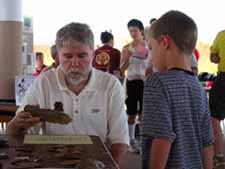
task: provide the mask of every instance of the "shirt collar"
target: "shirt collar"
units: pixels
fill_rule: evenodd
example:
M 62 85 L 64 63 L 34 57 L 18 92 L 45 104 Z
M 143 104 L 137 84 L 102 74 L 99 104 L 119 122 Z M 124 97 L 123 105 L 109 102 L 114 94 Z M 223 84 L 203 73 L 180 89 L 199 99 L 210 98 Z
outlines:
M 71 90 L 67 87 L 65 79 L 65 76 L 63 72 L 61 67 L 59 65 L 56 69 L 56 74 L 57 82 L 59 86 L 60 90 L 69 91 L 71 92 Z M 96 89 L 96 80 L 97 76 L 96 72 L 97 70 L 93 68 L 92 69 L 91 74 L 88 82 L 82 91 L 95 91 Z

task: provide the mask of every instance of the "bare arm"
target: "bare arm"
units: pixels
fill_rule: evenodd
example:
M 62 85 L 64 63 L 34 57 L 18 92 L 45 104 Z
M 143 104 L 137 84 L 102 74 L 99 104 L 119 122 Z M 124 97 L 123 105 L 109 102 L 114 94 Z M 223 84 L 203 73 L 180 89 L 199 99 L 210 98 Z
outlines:
M 24 111 L 17 113 L 17 115 L 9 122 L 7 126 L 6 133 L 10 135 L 25 134 L 29 128 L 40 122 L 40 118 L 36 117 L 32 117 L 30 113 L 26 112 L 22 112 Z
M 128 68 L 129 64 L 129 59 L 132 53 L 131 52 L 130 50 L 129 52 L 128 46 L 125 46 L 122 51 L 120 65 L 120 70 L 122 75 L 124 76 L 125 70 Z
M 213 167 L 213 145 L 209 145 L 209 146 L 203 148 L 202 153 L 203 168 L 206 169 L 212 169 Z
M 127 145 L 125 144 L 115 143 L 117 144 L 112 144 L 111 147 L 111 153 L 114 159 L 118 165 L 120 165 L 121 159 L 122 159 L 124 154 L 126 153 L 127 149 Z
M 153 138 L 151 149 L 151 159 L 149 163 L 150 168 L 153 169 L 165 169 L 167 161 L 171 146 L 172 142 L 170 140 L 166 139 L 155 138 L 154 140 Z

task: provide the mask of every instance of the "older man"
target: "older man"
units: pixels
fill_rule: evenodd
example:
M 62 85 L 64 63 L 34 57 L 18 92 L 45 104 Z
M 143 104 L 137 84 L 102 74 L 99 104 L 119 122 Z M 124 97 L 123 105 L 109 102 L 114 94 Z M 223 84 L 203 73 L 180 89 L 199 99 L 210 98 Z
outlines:
M 44 133 L 47 134 L 77 134 L 98 135 L 105 143 L 108 139 L 111 144 L 111 153 L 117 163 L 125 150 L 129 140 L 128 135 L 128 130 L 126 114 L 124 110 L 124 93 L 120 83 L 116 78 L 111 75 L 92 68 L 92 61 L 94 49 L 94 39 L 93 34 L 89 27 L 85 24 L 76 23 L 72 23 L 63 27 L 57 32 L 56 43 L 60 64 L 55 71 L 54 69 L 45 72 L 35 81 L 27 92 L 23 103 L 17 112 L 15 118 L 8 124 L 7 133 L 12 134 L 23 133 L 27 131 L 30 133 L 39 133 L 42 125 L 39 118 L 32 117 L 30 113 L 23 111 L 25 105 L 38 105 L 42 108 L 53 108 L 56 101 L 59 101 L 63 103 L 64 111 L 73 118 L 72 122 L 67 125 L 61 125 L 50 123 L 46 123 Z

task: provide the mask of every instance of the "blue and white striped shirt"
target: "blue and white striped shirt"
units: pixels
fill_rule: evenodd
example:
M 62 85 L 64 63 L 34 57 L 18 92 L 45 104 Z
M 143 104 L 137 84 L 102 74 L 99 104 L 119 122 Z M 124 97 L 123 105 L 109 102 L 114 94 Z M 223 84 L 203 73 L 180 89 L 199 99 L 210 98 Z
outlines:
M 208 106 L 208 102 L 205 91 L 203 89 L 199 84 L 196 76 L 187 71 L 180 69 L 172 69 L 163 73 L 156 73 L 154 74 L 146 80 L 144 91 L 143 112 L 142 122 L 141 124 L 143 169 L 148 169 L 149 160 L 150 160 L 151 143 L 154 138 L 165 138 L 173 141 L 167 162 L 166 169 L 199 169 L 203 168 L 201 152 L 204 147 L 211 145 L 214 141 L 210 115 Z

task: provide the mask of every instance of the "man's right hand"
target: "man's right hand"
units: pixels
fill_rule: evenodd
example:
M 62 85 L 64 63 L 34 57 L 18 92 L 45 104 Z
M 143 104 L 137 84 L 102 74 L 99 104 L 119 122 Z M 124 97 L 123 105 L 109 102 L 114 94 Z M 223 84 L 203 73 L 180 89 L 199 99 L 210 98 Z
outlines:
M 25 112 L 23 111 L 18 113 L 17 114 L 9 123 L 8 123 L 6 132 L 8 133 L 6 134 L 12 134 L 10 135 L 17 134 L 25 134 L 28 129 L 33 126 L 39 123 L 40 122 L 40 118 L 38 117 L 32 117 L 30 113 L 29 112 Z
M 220 58 L 218 54 L 214 53 L 211 53 L 210 55 L 210 59 L 212 63 L 218 64 L 220 62 Z

